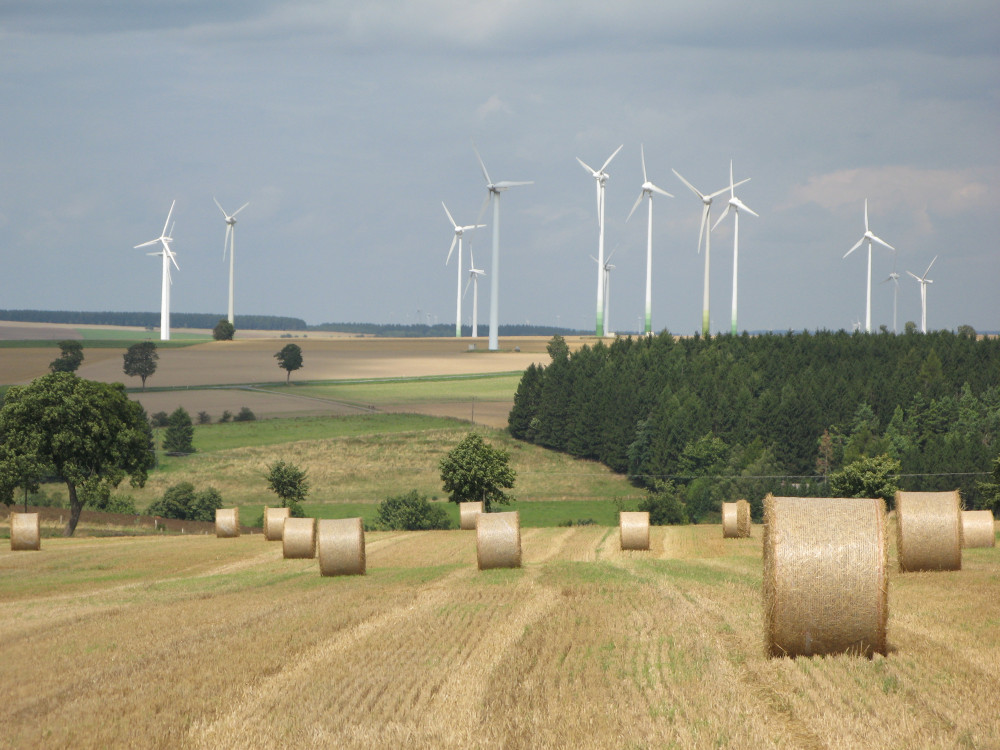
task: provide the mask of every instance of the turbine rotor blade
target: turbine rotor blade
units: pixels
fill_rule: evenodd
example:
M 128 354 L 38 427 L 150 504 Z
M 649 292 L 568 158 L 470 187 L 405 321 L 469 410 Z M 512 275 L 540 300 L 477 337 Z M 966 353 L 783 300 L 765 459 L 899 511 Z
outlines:
M 641 160 L 643 176 L 643 181 L 644 183 L 648 182 L 646 167 L 644 157 L 644 146 L 642 143 L 640 146 L 641 156 Z
M 741 201 L 738 198 L 734 198 L 737 208 L 746 212 L 754 216 L 759 218 L 759 214 L 758 214 L 748 207 Z
M 696 195 L 701 199 L 706 198 L 703 194 L 674 169 L 672 169 L 673 173 Z
M 664 196 L 669 197 L 674 197 L 673 195 L 659 187 L 651 183 L 647 183 L 650 190 Z
M 938 257 L 937 254 L 928 266 L 926 270 L 925 271 L 924 276 L 925 278 L 930 269 L 936 261 Z
M 229 216 L 222 207 L 214 196 L 213 195 L 213 200 L 216 204 L 219 209 L 227 220 L 230 218 Z
M 905 272 L 919 282 L 923 283 L 923 279 L 922 279 L 911 272 L 911 271 L 908 270 Z
M 598 172 L 592 168 L 581 159 L 578 157 L 576 157 L 577 161 L 581 164 L 584 169 L 588 171 L 591 175 L 596 177 L 598 174 Z
M 475 152 L 480 165 L 487 184 L 488 186 L 493 185 L 491 181 L 482 158 L 477 149 L 473 141 L 473 148 Z
M 873 234 L 871 234 L 870 239 L 879 244 L 891 250 L 895 250 L 895 248 Z
M 442 200 L 442 205 L 447 216 L 449 220 L 456 229 L 459 228 L 457 224 Z
M 704 204 L 699 233 L 698 248 L 698 253 L 700 253 L 700 248 L 701 246 L 705 228 L 709 221 L 710 204 Z
M 501 181 L 493 184 L 496 189 L 506 189 L 512 187 L 530 185 L 534 184 L 534 181 Z
M 864 236 L 842 257 L 845 258 L 852 253 L 862 245 L 866 238 Z
M 725 209 L 718 219 L 712 227 L 713 232 L 716 227 L 718 227 L 721 222 L 725 219 L 729 212 L 732 204 L 727 204 Z
M 244 204 L 232 214 L 230 218 L 234 217 L 241 211 L 249 205 L 249 202 L 247 202 Z
M 601 168 L 600 172 L 603 172 L 614 158 L 622 149 L 624 144 L 621 144 L 608 158 Z
M 454 234 L 452 242 L 446 259 L 445 265 L 447 265 L 449 261 L 456 244 L 458 240 L 458 234 Z
M 627 224 L 633 214 L 639 206 L 645 193 L 643 190 L 639 195 L 628 215 L 626 219 Z
M 864 204 L 864 216 L 865 228 L 866 234 L 869 230 L 868 207 L 868 200 L 866 197 Z
M 173 200 L 167 218 L 165 222 L 162 236 L 166 236 L 167 229 L 170 223 L 170 219 L 175 205 L 175 200 Z

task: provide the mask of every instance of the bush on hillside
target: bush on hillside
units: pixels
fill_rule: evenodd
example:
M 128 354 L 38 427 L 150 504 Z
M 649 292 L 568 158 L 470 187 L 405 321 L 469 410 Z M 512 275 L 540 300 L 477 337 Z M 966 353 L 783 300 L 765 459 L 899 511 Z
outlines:
M 638 510 L 650 512 L 650 525 L 675 525 L 688 523 L 688 516 L 686 506 L 682 499 L 682 493 L 671 480 L 658 481 L 649 492 L 648 496 L 639 503 Z
M 197 493 L 190 482 L 182 482 L 168 488 L 160 499 L 153 502 L 146 511 L 150 515 L 156 515 L 166 518 L 197 521 L 215 521 L 215 510 L 223 506 L 223 500 L 221 494 L 213 487 Z
M 416 530 L 447 529 L 452 526 L 444 507 L 430 503 L 426 496 L 422 496 L 415 489 L 405 494 L 387 498 L 376 506 L 376 517 L 378 528 L 385 530 Z

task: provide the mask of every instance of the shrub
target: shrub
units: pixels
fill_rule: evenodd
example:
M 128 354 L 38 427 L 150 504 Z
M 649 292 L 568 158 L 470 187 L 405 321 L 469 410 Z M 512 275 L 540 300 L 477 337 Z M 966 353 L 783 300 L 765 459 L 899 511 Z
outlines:
M 225 341 L 232 340 L 235 332 L 235 328 L 233 324 L 229 322 L 226 318 L 220 319 L 213 329 L 213 338 L 218 341 Z
M 415 489 L 405 494 L 387 498 L 376 506 L 376 517 L 379 528 L 386 530 L 414 530 L 447 529 L 451 527 L 451 523 L 444 508 L 439 505 L 432 505 L 425 496 L 420 495 Z
M 215 515 L 215 510 L 222 507 L 223 501 L 221 494 L 215 489 L 210 487 L 202 492 L 196 492 L 193 485 L 189 482 L 184 482 L 168 487 L 162 498 L 152 503 L 147 510 L 148 515 L 156 515 L 167 518 L 198 521 L 214 521 Z
M 191 453 L 195 450 L 192 444 L 194 431 L 192 421 L 187 411 L 183 407 L 179 407 L 170 415 L 163 441 L 163 449 L 169 453 Z
M 245 405 L 233 418 L 233 422 L 251 421 L 255 421 L 256 417 L 253 411 Z
M 638 510 L 649 512 L 651 525 L 675 525 L 688 523 L 687 509 L 681 497 L 681 491 L 677 489 L 671 480 L 657 482 L 649 492 L 648 496 L 639 503 Z
M 224 410 L 219 420 L 220 423 L 227 423 L 231 421 L 232 417 L 232 413 L 228 410 Z
M 198 414 L 198 424 L 202 425 L 211 423 L 211 417 L 208 412 L 204 411 L 200 411 Z
M 151 426 L 155 428 L 166 427 L 168 424 L 168 415 L 164 410 L 153 414 L 150 419 Z

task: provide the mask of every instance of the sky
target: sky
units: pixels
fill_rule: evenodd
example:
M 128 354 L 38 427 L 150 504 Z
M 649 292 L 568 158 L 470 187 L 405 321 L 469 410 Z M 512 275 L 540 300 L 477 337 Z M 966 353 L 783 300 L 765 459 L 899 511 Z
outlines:
M 236 225 L 236 313 L 295 316 L 308 322 L 455 323 L 457 258 L 444 265 L 453 234 L 442 200 L 460 224 L 491 223 L 492 209 L 479 214 L 487 194 L 474 143 L 493 180 L 533 180 L 501 196 L 498 320 L 594 330 L 596 313 L 598 231 L 594 181 L 576 159 L 597 167 L 620 145 L 625 146 L 607 168 L 605 248 L 612 260 L 608 330 L 638 331 L 645 306 L 646 203 L 625 223 L 642 185 L 641 144 L 650 180 L 675 197 L 654 197 L 652 327 L 686 335 L 700 330 L 704 261 L 697 248 L 701 203 L 672 172 L 674 168 L 704 193 L 726 188 L 732 160 L 739 198 L 760 216 L 740 215 L 738 326 L 740 330 L 851 329 L 866 318 L 867 246 L 843 257 L 863 234 L 866 197 L 872 231 L 897 249 L 872 249 L 872 328 L 893 327 L 893 269 L 898 272 L 897 327 L 921 319 L 920 286 L 906 271 L 921 275 L 936 255 L 927 296 L 928 328 L 1000 330 L 1000 252 L 996 232 L 1000 175 L 1000 10 L 995 0 L 804 3 L 793 0 L 699 3 L 575 0 L 176 1 L 7 0 L 0 5 L 0 309 L 159 311 L 161 261 L 132 246 L 156 238 L 175 199 L 173 312 L 226 313 L 229 263 L 223 261 L 224 219 L 212 198 L 231 212 L 249 200 Z M 711 329 L 730 329 L 734 226 L 729 218 L 711 234 Z M 491 270 L 490 227 L 470 235 L 476 266 Z M 480 282 L 479 326 L 488 323 L 490 277 Z M 471 321 L 472 290 L 463 300 L 463 323 Z M 470 240 L 466 234 L 462 278 L 467 278 Z

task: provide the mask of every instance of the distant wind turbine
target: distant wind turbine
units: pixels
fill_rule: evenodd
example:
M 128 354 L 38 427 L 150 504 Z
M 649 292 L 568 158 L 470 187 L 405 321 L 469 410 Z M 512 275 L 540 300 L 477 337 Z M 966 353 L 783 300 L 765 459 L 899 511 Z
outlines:
M 602 268 L 603 304 L 603 318 L 606 335 L 611 335 L 612 331 L 610 325 L 609 313 L 610 305 L 610 272 L 617 267 L 610 262 L 619 247 L 617 245 L 604 261 Z M 598 263 L 598 259 L 591 255 L 590 258 Z
M 470 247 L 470 261 L 469 278 L 463 293 L 463 297 L 468 291 L 470 283 L 473 288 L 473 301 L 471 331 L 472 338 L 478 338 L 478 277 L 486 274 L 484 270 L 475 267 L 474 258 Z
M 865 231 L 861 238 L 843 257 L 845 258 L 849 255 L 866 241 L 868 242 L 867 280 L 866 315 L 865 329 L 867 333 L 871 333 L 871 297 L 872 281 L 871 277 L 872 259 L 872 243 L 875 242 L 891 250 L 896 249 L 875 235 L 869 228 L 868 211 L 868 201 L 866 197 L 864 211 L 865 227 Z
M 884 279 L 882 283 L 893 282 L 893 330 L 894 334 L 898 332 L 897 327 L 897 298 L 899 286 L 899 280 L 900 276 L 896 271 L 896 254 L 894 251 L 893 256 L 893 271 Z
M 480 211 L 480 217 L 488 204 L 492 199 L 493 207 L 491 285 L 489 336 L 488 350 L 493 351 L 498 350 L 498 315 L 499 273 L 499 251 L 500 193 L 512 187 L 533 184 L 533 181 L 505 181 L 493 182 L 489 176 L 482 158 L 477 149 L 473 147 L 485 178 L 488 195 Z
M 158 252 L 147 253 L 152 256 L 162 256 L 162 279 L 161 304 L 160 341 L 170 340 L 170 286 L 172 282 L 170 268 L 171 261 L 178 270 L 180 270 L 170 246 L 172 239 L 172 229 L 170 221 L 175 202 L 173 200 L 160 237 L 133 247 L 137 249 L 158 244 L 162 247 Z
M 229 285 L 228 308 L 228 323 L 234 324 L 234 267 L 235 245 L 235 233 L 236 215 L 250 204 L 247 202 L 231 215 L 227 214 L 214 196 L 213 199 L 225 218 L 226 228 L 226 232 L 224 240 L 224 248 L 223 259 L 225 260 L 227 250 L 229 254 Z
M 734 216 L 734 249 L 733 272 L 732 310 L 731 331 L 733 336 L 737 335 L 737 303 L 738 259 L 739 213 L 741 209 L 758 218 L 760 216 L 747 206 L 735 195 L 733 177 L 733 164 L 731 160 L 730 169 L 730 198 L 724 211 L 714 226 L 713 230 L 725 219 L 731 208 Z
M 645 305 L 645 335 L 652 335 L 651 314 L 651 276 L 652 254 L 652 228 L 653 206 L 652 196 L 654 192 L 669 197 L 674 196 L 655 185 L 648 179 L 644 157 L 644 148 L 641 144 L 641 159 L 643 174 L 643 182 L 640 193 L 627 218 L 626 223 L 639 206 L 644 196 L 649 198 L 648 210 L 647 245 L 646 272 Z
M 622 143 L 608 158 L 599 170 L 594 170 L 577 156 L 577 160 L 584 169 L 590 172 L 596 183 L 596 189 L 599 237 L 598 242 L 598 270 L 596 316 L 596 337 L 603 337 L 605 333 L 604 308 L 603 300 L 605 283 L 604 278 L 605 271 L 604 250 L 605 206 L 604 196 L 606 183 L 609 177 L 605 170 L 616 155 L 623 147 Z
M 927 285 L 934 282 L 926 277 L 938 256 L 935 256 L 930 263 L 922 276 L 918 276 L 907 270 L 908 274 L 920 283 L 921 289 L 921 305 L 922 309 L 921 322 L 921 329 L 923 333 L 927 333 L 926 316 L 926 299 Z
M 713 199 L 733 188 L 748 182 L 749 178 L 710 194 L 703 194 L 674 169 L 674 174 L 703 202 L 703 212 L 699 230 L 698 249 L 700 253 L 703 236 L 705 240 L 705 255 L 703 301 L 702 322 L 702 334 L 707 337 L 710 327 L 710 232 L 711 224 L 710 220 L 711 206 Z
M 465 226 L 461 226 L 457 224 L 442 200 L 442 205 L 449 220 L 454 228 L 454 235 L 445 264 L 447 265 L 454 250 L 457 242 L 458 247 L 457 264 L 456 314 L 455 337 L 461 337 L 461 302 L 463 296 L 461 282 L 463 272 L 462 267 L 462 240 L 464 232 L 484 227 L 486 225 L 478 224 Z

